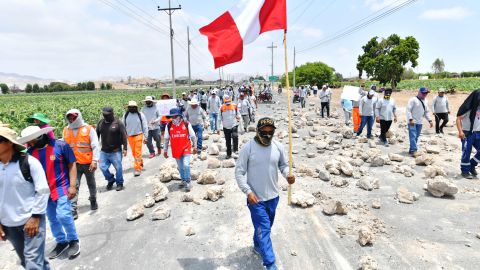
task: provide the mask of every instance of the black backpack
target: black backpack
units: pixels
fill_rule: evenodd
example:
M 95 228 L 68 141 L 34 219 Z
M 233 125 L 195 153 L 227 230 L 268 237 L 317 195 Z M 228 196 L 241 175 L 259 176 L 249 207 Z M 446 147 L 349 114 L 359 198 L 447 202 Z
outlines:
M 23 176 L 25 180 L 31 183 L 33 183 L 33 179 L 31 175 L 29 162 L 28 161 L 28 154 L 20 154 L 18 158 L 19 164 L 20 169 Z

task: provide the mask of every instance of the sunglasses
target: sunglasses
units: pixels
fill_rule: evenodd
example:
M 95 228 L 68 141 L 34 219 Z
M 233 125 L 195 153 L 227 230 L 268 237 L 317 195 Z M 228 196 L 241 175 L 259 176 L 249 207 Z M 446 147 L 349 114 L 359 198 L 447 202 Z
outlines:
M 275 132 L 274 130 L 270 131 L 261 131 L 260 129 L 259 134 L 263 136 L 270 135 L 272 135 L 273 136 Z

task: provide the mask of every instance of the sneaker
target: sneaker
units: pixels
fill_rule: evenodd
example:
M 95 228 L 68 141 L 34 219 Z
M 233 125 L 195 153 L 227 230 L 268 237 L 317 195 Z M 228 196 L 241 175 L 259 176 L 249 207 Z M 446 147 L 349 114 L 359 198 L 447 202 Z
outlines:
M 112 190 L 113 188 L 113 184 L 115 183 L 113 180 L 112 182 L 108 182 L 107 186 L 106 187 L 107 190 Z
M 137 177 L 141 175 L 141 171 L 135 171 L 134 173 L 134 177 Z
M 125 189 L 123 185 L 124 184 L 118 184 L 116 188 L 116 191 L 121 191 Z
M 389 147 L 389 145 L 388 141 L 384 141 L 386 142 L 383 142 L 385 147 Z
M 91 199 L 90 198 L 90 202 L 91 210 L 94 211 L 98 209 L 98 205 L 97 202 L 95 198 Z
M 157 149 L 157 155 L 160 156 L 162 151 L 162 147 L 158 148 Z
M 79 240 L 73 240 L 75 241 L 70 241 L 68 245 L 68 249 L 67 251 L 68 257 L 70 260 L 76 258 L 80 253 L 80 247 Z
M 190 192 L 192 188 L 192 184 L 190 183 L 186 183 L 184 188 L 185 192 Z
M 227 155 L 226 158 L 226 159 L 230 159 L 232 156 L 231 155 Z
M 149 159 L 151 159 L 155 157 L 155 153 L 150 153 L 149 155 Z
M 186 186 L 186 182 L 185 181 L 181 181 L 178 185 L 179 188 L 184 188 Z
M 469 173 L 463 173 L 460 175 L 466 179 L 473 179 L 473 176 Z
M 58 257 L 64 253 L 69 247 L 69 245 L 66 241 L 65 243 L 57 243 L 55 247 L 48 255 L 49 259 L 54 259 Z
M 278 270 L 277 265 L 276 267 L 275 263 L 269 266 L 266 266 L 266 270 Z
M 472 168 L 470 171 L 470 173 L 471 175 L 476 177 L 478 174 L 475 168 Z
M 77 220 L 78 218 L 78 213 L 76 209 L 72 210 L 71 212 L 74 220 Z

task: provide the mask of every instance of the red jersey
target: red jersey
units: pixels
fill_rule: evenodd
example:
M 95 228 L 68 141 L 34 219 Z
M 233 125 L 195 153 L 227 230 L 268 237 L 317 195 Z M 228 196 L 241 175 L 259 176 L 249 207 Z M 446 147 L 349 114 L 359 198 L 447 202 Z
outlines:
M 189 138 L 189 134 L 188 127 L 185 123 L 185 121 L 181 121 L 180 125 L 178 127 L 172 123 L 169 124 L 169 131 L 172 157 L 176 159 L 180 158 L 184 155 L 191 154 L 191 146 L 192 148 L 191 142 Z

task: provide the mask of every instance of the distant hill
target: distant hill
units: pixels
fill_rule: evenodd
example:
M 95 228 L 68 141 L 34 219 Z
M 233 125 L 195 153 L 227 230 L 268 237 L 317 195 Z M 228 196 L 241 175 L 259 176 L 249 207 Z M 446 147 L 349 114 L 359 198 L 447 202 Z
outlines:
M 54 81 L 59 82 L 64 82 L 69 84 L 73 83 L 72 82 L 64 80 L 52 79 L 46 79 L 28 75 L 21 75 L 14 73 L 8 73 L 0 72 L 0 83 L 4 83 L 8 85 L 9 87 L 13 87 L 14 85 L 21 89 L 25 89 L 23 88 L 28 84 L 34 84 L 36 83 L 42 86 Z

